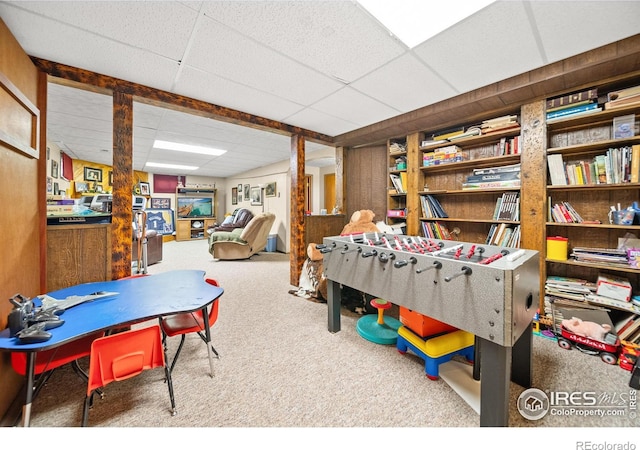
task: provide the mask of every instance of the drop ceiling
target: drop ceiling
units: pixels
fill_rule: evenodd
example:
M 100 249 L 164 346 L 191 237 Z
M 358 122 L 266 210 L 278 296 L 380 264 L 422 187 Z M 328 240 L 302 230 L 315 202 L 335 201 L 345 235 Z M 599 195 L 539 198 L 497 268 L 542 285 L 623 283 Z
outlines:
M 0 1 L 0 16 L 29 55 L 107 75 L 219 105 L 334 137 L 639 33 L 640 29 L 640 1 L 497 1 L 410 49 L 355 1 L 306 1 Z M 174 173 L 164 169 L 145 168 L 148 162 L 191 164 L 200 168 L 190 174 L 225 178 L 290 158 L 290 137 L 135 102 L 134 107 L 134 169 L 158 173 Z M 112 131 L 110 96 L 49 83 L 47 138 L 73 157 L 111 165 Z M 154 138 L 227 149 L 227 153 L 216 158 L 151 149 Z M 307 154 L 324 154 L 328 147 L 308 141 Z M 424 26 L 439 19 L 436 14 L 423 16 Z M 445 2 L 455 8 L 456 0 Z

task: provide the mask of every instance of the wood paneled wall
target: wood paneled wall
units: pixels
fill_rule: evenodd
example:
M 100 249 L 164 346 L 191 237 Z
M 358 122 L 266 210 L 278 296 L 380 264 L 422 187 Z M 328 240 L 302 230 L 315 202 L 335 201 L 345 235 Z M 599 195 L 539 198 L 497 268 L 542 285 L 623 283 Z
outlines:
M 8 299 L 18 293 L 31 297 L 41 294 L 45 253 L 44 245 L 45 217 L 44 209 L 46 190 L 46 157 L 39 158 L 47 149 L 39 143 L 46 140 L 40 129 L 33 129 L 31 112 L 26 109 L 19 99 L 9 93 L 12 89 L 40 109 L 46 96 L 41 87 L 39 73 L 0 18 L 0 74 L 3 81 L 0 90 L 0 129 L 15 142 L 35 146 L 35 157 L 0 141 L 0 203 L 2 210 L 0 217 L 0 246 L 2 253 L 0 260 L 0 329 L 6 328 L 8 314 L 12 307 Z M 11 368 L 9 354 L 0 352 L 0 417 L 4 415 L 20 387 L 22 380 Z M 35 137 L 34 133 L 40 134 L 40 142 Z

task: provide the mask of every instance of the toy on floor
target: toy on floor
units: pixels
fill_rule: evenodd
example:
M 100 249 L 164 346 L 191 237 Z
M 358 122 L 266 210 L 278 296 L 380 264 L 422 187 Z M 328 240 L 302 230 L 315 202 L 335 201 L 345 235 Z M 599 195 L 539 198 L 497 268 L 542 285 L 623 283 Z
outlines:
M 366 315 L 358 320 L 356 326 L 357 331 L 363 338 L 375 343 L 386 345 L 391 345 L 396 344 L 398 336 L 397 330 L 403 325 L 396 319 L 392 317 L 385 317 L 383 312 L 393 306 L 390 302 L 375 297 L 370 303 L 373 307 L 377 309 L 379 313 Z
M 428 378 L 436 381 L 439 377 L 439 365 L 446 362 L 450 361 L 453 356 L 458 355 L 464 356 L 468 361 L 473 362 L 474 356 L 474 335 L 463 330 L 459 330 L 433 337 L 429 337 L 423 338 L 413 333 L 409 328 L 403 326 L 398 329 L 397 349 L 401 354 L 405 354 L 408 349 L 414 353 L 425 361 L 425 371 Z

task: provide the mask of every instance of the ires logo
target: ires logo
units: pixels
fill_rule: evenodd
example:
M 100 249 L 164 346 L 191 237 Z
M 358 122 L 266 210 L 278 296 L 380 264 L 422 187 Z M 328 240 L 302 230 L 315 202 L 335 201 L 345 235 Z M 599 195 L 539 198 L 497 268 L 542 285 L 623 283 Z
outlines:
M 578 406 L 597 406 L 597 394 L 594 392 L 550 392 L 549 395 L 550 405 L 555 407 Z

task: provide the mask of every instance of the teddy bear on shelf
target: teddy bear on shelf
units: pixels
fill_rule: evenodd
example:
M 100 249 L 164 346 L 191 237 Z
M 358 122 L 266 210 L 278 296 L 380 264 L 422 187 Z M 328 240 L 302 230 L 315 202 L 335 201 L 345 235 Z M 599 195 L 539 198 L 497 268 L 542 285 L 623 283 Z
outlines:
M 378 232 L 380 231 L 373 221 L 375 214 L 370 210 L 360 210 L 353 213 L 348 224 L 346 224 L 341 233 L 341 235 L 346 235 L 363 233 Z
M 562 320 L 562 326 L 569 331 L 577 335 L 600 341 L 601 342 L 605 342 L 605 335 L 611 330 L 611 326 L 607 324 L 602 324 L 602 325 L 589 321 L 584 321 L 579 318 L 573 317 L 570 319 L 566 319 Z

